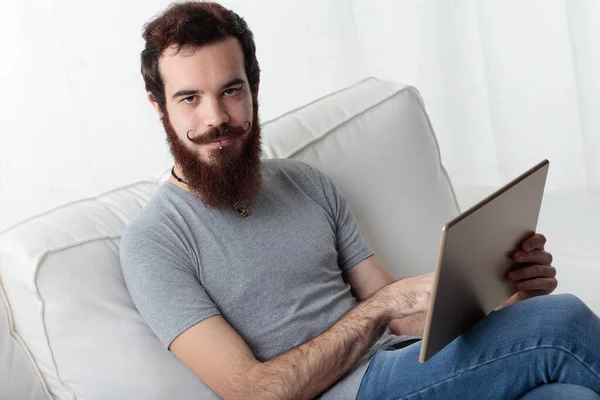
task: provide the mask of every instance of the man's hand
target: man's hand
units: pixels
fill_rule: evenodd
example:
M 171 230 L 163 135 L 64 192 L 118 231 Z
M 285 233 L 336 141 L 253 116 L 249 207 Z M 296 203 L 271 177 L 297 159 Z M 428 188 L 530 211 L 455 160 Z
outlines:
M 511 305 L 528 298 L 549 294 L 555 290 L 558 284 L 556 277 L 556 269 L 551 265 L 553 258 L 551 254 L 543 249 L 547 241 L 544 235 L 536 233 L 524 241 L 520 250 L 516 251 L 513 255 L 513 260 L 520 264 L 526 264 L 526 266 L 512 270 L 507 274 L 507 278 L 516 282 L 517 290 L 519 291 L 502 304 L 501 308 Z
M 432 288 L 433 285 L 434 273 L 429 273 L 396 281 L 388 285 L 375 294 L 385 301 L 383 302 L 388 305 L 391 319 L 405 318 L 414 314 L 425 313 L 429 307 Z
M 377 293 L 377 297 L 383 297 L 383 303 L 394 308 L 394 313 L 390 317 L 389 327 L 392 333 L 398 335 L 405 335 L 422 336 L 423 334 L 432 287 L 434 274 L 432 273 L 401 280 L 395 282 L 393 277 L 375 256 L 371 256 L 348 271 L 344 272 L 344 278 L 351 286 L 353 295 L 361 303 Z M 415 299 L 415 304 L 409 314 L 400 311 L 405 306 L 401 300 L 406 297 Z

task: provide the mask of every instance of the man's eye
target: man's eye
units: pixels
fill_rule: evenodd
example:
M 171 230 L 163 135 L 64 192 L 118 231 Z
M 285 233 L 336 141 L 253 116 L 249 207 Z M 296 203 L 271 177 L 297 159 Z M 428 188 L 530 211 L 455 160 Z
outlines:
M 194 94 L 193 96 L 189 96 L 183 99 L 182 101 L 187 104 L 192 104 L 194 101 L 196 97 Z
M 243 85 L 242 86 L 234 88 L 230 88 L 226 89 L 223 93 L 226 97 L 229 97 L 234 96 L 242 91 Z

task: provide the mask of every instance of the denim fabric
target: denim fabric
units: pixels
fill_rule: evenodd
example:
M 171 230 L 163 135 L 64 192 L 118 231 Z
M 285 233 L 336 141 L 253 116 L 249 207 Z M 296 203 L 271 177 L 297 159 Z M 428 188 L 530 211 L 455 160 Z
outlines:
M 565 394 L 560 391 L 578 390 L 585 395 L 591 394 L 586 388 L 600 394 L 600 319 L 583 302 L 573 295 L 553 295 L 529 299 L 488 315 L 424 364 L 419 363 L 420 341 L 402 349 L 387 349 L 377 352 L 362 380 L 358 400 L 391 399 L 491 399 L 508 400 L 521 398 L 526 395 L 526 400 L 586 398 Z M 571 384 L 567 387 L 562 385 L 540 385 L 553 382 Z
M 575 400 L 600 400 L 600 395 L 590 389 L 583 386 L 554 383 L 552 384 L 544 384 L 530 391 L 519 400 L 550 400 L 554 399 Z

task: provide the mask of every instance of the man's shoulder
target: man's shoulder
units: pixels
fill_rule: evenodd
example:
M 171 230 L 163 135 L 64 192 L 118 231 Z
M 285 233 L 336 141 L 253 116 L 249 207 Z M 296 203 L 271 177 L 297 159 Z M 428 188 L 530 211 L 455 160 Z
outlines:
M 318 183 L 320 181 L 322 173 L 314 166 L 303 161 L 288 159 L 268 159 L 262 161 L 263 174 L 265 177 L 272 176 L 276 176 L 280 178 L 287 178 L 292 180 L 298 184 L 307 180 L 314 183 Z
M 293 170 L 291 171 L 310 169 L 315 169 L 311 165 L 299 160 L 289 159 L 263 159 L 261 162 L 263 169 L 270 170 Z
M 158 232 L 164 231 L 165 224 L 174 217 L 169 215 L 169 206 L 168 206 L 170 194 L 166 186 L 169 183 L 165 182 L 159 186 L 157 190 L 148 203 L 144 206 L 140 212 L 125 228 L 121 240 L 122 242 L 143 236 L 156 236 Z
M 187 251 L 190 247 L 189 243 L 179 233 L 181 227 L 186 224 L 178 213 L 177 194 L 165 186 L 169 183 L 163 183 L 154 195 L 141 211 L 125 228 L 121 236 L 119 244 L 119 254 L 125 278 L 129 281 L 147 273 L 149 268 L 155 271 L 171 269 L 178 265 L 183 269 L 190 265 Z

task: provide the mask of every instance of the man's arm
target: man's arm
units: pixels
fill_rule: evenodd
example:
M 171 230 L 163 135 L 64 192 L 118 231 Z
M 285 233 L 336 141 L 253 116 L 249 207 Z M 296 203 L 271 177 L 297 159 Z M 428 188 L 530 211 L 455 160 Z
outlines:
M 369 298 L 375 293 L 383 287 L 393 282 L 394 278 L 390 274 L 376 256 L 371 256 L 344 273 L 344 279 L 350 284 L 354 296 L 361 302 Z M 427 309 L 419 313 L 415 313 L 400 319 L 393 319 L 389 324 L 390 331 L 394 334 L 400 335 L 423 336 L 427 313 Z
M 520 249 L 513 254 L 514 261 L 520 263 L 529 263 L 527 267 L 514 270 L 508 273 L 508 279 L 518 282 L 517 287 L 519 291 L 496 309 L 502 308 L 531 297 L 549 294 L 557 288 L 556 269 L 551 265 L 553 260 L 552 254 L 545 250 L 546 239 L 544 235 L 536 233 L 525 240 Z M 351 285 L 353 293 L 359 301 L 363 301 L 375 293 L 382 287 L 392 282 L 393 278 L 376 257 L 372 256 L 344 273 L 344 279 Z M 427 311 L 418 312 L 404 318 L 392 320 L 389 325 L 391 332 L 397 335 L 423 336 L 426 321 Z
M 427 311 L 423 311 L 406 317 L 404 318 L 392 320 L 389 325 L 390 330 L 393 334 L 398 335 L 418 336 L 421 337 L 424 335 L 424 331 L 426 322 L 427 315 Z
M 317 337 L 266 362 L 258 362 L 244 341 L 221 316 L 213 316 L 195 325 L 184 332 L 173 341 L 170 348 L 192 371 L 220 396 L 225 399 L 308 399 L 313 398 L 328 388 L 346 373 L 361 357 L 372 342 L 376 340 L 391 320 L 423 311 L 429 300 L 430 282 L 424 281 L 413 285 L 412 278 L 388 285 L 350 311 L 329 329 Z

